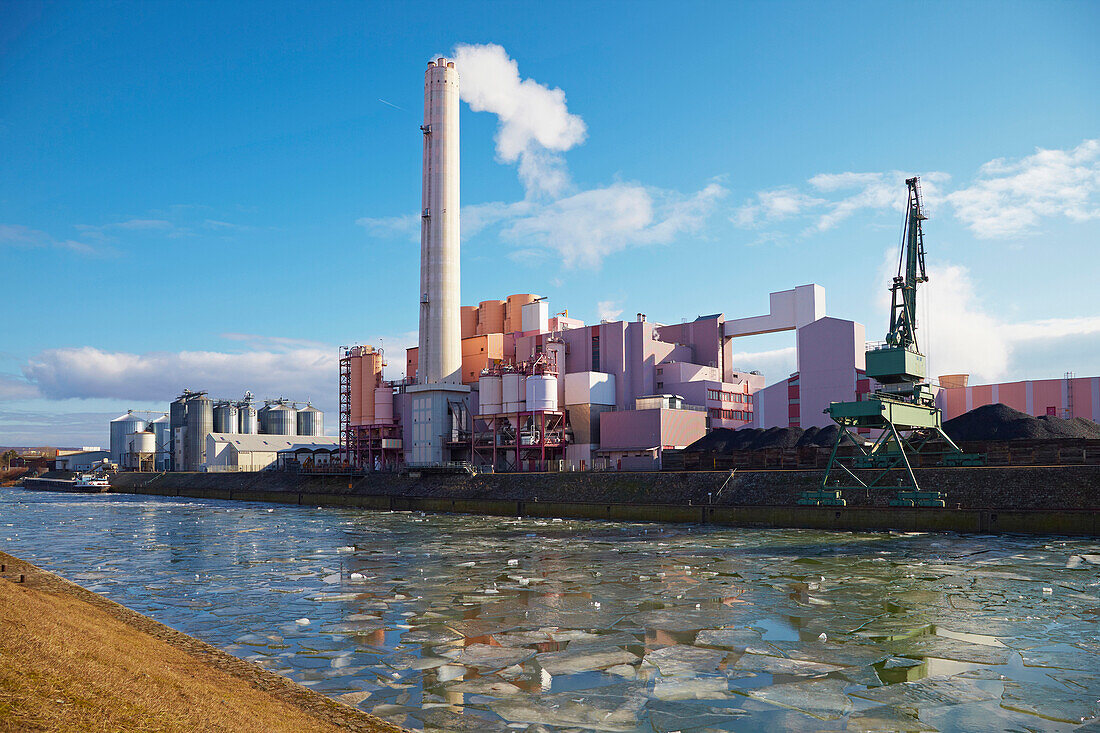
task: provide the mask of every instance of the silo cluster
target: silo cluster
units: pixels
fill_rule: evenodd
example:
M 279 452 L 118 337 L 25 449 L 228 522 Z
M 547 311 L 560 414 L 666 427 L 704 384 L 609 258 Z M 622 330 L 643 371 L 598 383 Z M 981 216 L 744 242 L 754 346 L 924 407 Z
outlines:
M 246 392 L 242 400 L 210 399 L 205 393 L 186 390 L 170 406 L 169 413 L 150 424 L 154 432 L 158 456 L 163 452 L 163 458 L 157 458 L 157 470 L 202 471 L 207 460 L 206 451 L 207 438 L 211 433 L 252 435 L 256 434 L 320 436 L 324 434 L 323 412 L 308 404 L 300 411 L 294 403 L 283 399 L 268 401 L 258 410 L 252 392 Z M 112 424 L 112 436 L 130 426 L 130 434 L 140 431 L 123 422 L 124 415 Z
M 350 376 L 349 413 L 349 426 L 388 425 L 393 423 L 393 389 L 383 383 L 383 374 L 384 360 L 382 351 L 371 346 L 355 346 L 348 350 L 347 355 Z

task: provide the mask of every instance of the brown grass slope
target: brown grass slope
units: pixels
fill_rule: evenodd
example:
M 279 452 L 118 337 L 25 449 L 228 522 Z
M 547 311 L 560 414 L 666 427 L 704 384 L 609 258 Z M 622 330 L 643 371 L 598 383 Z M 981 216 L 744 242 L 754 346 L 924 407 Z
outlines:
M 0 553 L 6 571 L 0 574 L 0 731 L 351 731 L 398 733 L 402 729 L 332 700 L 181 633 L 4 553 Z M 21 573 L 26 582 L 16 582 Z

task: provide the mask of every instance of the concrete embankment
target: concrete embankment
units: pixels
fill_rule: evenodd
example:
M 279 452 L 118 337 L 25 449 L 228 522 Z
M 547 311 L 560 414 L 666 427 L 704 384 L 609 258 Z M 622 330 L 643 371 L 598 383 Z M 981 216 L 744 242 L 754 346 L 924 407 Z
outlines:
M 1011 532 L 1042 534 L 1100 535 L 1100 466 L 930 469 L 917 471 L 922 487 L 947 493 L 947 509 L 907 509 L 887 506 L 896 491 L 890 488 L 846 492 L 848 508 L 796 506 L 800 492 L 819 485 L 821 474 L 816 471 L 739 471 L 732 476 L 727 472 L 487 474 L 473 477 L 374 475 L 362 477 L 279 474 L 119 474 L 112 479 L 112 491 L 198 498 L 263 501 L 296 504 L 360 507 L 365 509 L 471 513 L 501 516 L 583 518 L 624 521 L 698 522 L 732 526 L 793 527 L 845 530 L 894 529 L 912 531 Z
M 359 731 L 363 733 L 401 733 L 402 729 L 334 700 L 172 629 L 22 560 L 0 552 L 0 653 L 0 730 L 302 731 Z

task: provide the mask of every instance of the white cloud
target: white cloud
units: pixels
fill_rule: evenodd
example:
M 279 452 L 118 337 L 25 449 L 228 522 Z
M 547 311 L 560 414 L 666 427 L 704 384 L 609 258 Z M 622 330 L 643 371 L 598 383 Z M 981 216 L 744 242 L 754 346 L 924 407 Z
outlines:
M 602 321 L 616 321 L 623 312 L 622 308 L 617 307 L 620 302 L 612 300 L 604 300 L 597 303 L 598 318 Z
M 0 374 L 0 400 L 12 401 L 16 400 L 31 399 L 40 396 L 37 387 L 33 384 L 27 381 L 25 377 L 4 374 Z
M 516 61 L 498 44 L 471 45 L 461 44 L 455 48 L 455 59 L 460 75 L 460 96 L 475 111 L 486 111 L 497 115 L 499 123 L 496 138 L 496 148 L 499 159 L 507 163 L 519 162 L 519 173 L 529 196 L 546 195 L 559 195 L 570 186 L 569 175 L 559 154 L 583 142 L 586 135 L 586 126 L 582 119 L 568 111 L 564 92 L 558 88 L 550 88 L 531 79 L 521 79 Z
M 888 172 L 849 172 L 815 175 L 807 181 L 812 192 L 805 192 L 789 186 L 759 192 L 747 203 L 736 209 L 731 219 L 738 226 L 749 228 L 785 220 L 811 217 L 803 234 L 827 231 L 858 212 L 866 210 L 876 211 L 889 210 L 904 212 L 907 199 L 905 181 L 911 174 L 896 170 Z M 933 206 L 942 197 L 940 187 L 950 177 L 945 173 L 934 171 L 920 175 L 924 204 Z
M 395 237 L 417 241 L 420 241 L 421 227 L 419 214 L 413 213 L 408 215 L 385 217 L 362 217 L 356 220 L 356 224 L 365 228 L 370 235 L 382 238 Z
M 1009 237 L 1029 233 L 1043 217 L 1064 216 L 1074 221 L 1083 221 L 1100 218 L 1100 203 L 1096 199 L 1100 186 L 1100 139 L 1086 140 L 1071 150 L 1037 149 L 1036 153 L 1014 162 L 998 158 L 983 165 L 975 182 L 948 195 L 956 216 L 977 236 L 983 238 Z
M 778 221 L 797 216 L 808 210 L 826 203 L 824 199 L 810 196 L 790 187 L 784 187 L 777 189 L 759 192 L 755 197 L 755 201 L 744 205 L 737 209 L 732 219 L 736 225 L 747 228 L 755 226 L 761 222 Z
M 785 379 L 796 370 L 796 350 L 794 346 L 777 349 L 753 352 L 739 352 L 733 354 L 733 361 L 735 368 L 740 371 L 758 371 L 765 376 L 767 384 L 773 384 Z
M 266 396 L 282 396 L 331 402 L 337 390 L 337 351 L 333 348 L 301 348 L 231 353 L 208 351 L 152 352 L 140 354 L 104 351 L 91 346 L 45 350 L 29 361 L 23 368 L 25 377 L 48 399 L 101 398 L 140 401 L 169 401 L 184 388 L 203 389 L 217 396 L 236 396 L 247 390 Z
M 598 267 L 605 256 L 633 246 L 669 243 L 681 233 L 698 231 L 726 190 L 715 182 L 688 196 L 674 192 L 631 183 L 617 183 L 606 187 L 583 191 L 555 201 L 525 209 L 526 213 L 509 220 L 501 233 L 503 237 L 529 249 L 534 245 L 557 253 L 565 267 Z
M 1100 139 L 1091 139 L 1069 150 L 1037 149 L 1036 153 L 1016 161 L 997 158 L 981 166 L 972 184 L 947 192 L 948 173 L 934 171 L 920 174 L 925 209 L 933 214 L 939 202 L 948 204 L 954 216 L 980 238 L 1014 237 L 1032 232 L 1044 217 L 1062 216 L 1076 222 L 1100 219 Z M 860 212 L 891 210 L 904 213 L 906 194 L 904 180 L 912 174 L 896 170 L 887 172 L 850 172 L 818 174 L 808 179 L 806 191 L 790 186 L 761 191 L 733 211 L 731 220 L 740 227 L 749 228 L 791 219 L 804 222 L 803 236 L 828 230 Z
M 29 248 L 47 247 L 67 250 L 80 254 L 90 255 L 107 254 L 113 252 L 109 248 L 99 247 L 85 242 L 69 239 L 59 240 L 44 232 L 21 225 L 5 224 L 0 224 L 0 246 L 11 246 Z

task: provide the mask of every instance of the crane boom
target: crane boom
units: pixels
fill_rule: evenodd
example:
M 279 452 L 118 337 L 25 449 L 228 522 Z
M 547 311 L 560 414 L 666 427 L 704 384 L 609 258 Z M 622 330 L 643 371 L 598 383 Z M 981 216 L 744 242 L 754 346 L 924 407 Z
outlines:
M 917 324 L 916 313 L 918 285 L 928 280 L 925 268 L 922 222 L 927 218 L 923 212 L 919 177 L 914 177 L 906 180 L 908 195 L 906 227 L 899 259 L 898 272 L 892 283 L 892 302 L 890 327 L 886 340 L 887 344 L 920 353 L 916 337 Z

